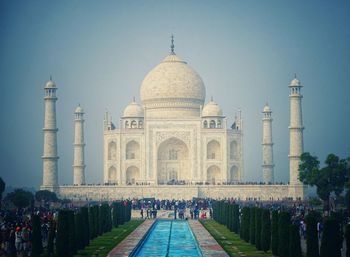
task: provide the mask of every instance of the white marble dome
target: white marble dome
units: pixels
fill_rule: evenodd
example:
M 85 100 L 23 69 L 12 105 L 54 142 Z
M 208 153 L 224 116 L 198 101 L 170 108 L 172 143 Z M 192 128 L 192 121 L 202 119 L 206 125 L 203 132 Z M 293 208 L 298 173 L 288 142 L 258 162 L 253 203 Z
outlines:
M 212 100 L 210 102 L 205 105 L 202 111 L 202 117 L 213 117 L 217 116 L 221 117 L 223 115 L 222 111 L 220 107 L 217 103 Z
M 139 104 L 134 100 L 124 109 L 123 116 L 123 118 L 132 117 L 142 117 L 144 116 L 144 112 L 142 106 Z
M 46 83 L 45 88 L 56 88 L 56 86 L 54 82 L 53 83 L 52 79 L 51 79 Z
M 84 110 L 83 109 L 79 104 L 75 110 L 75 113 L 84 113 Z
M 146 106 L 149 104 L 164 103 L 166 102 L 170 104 L 173 103 L 193 103 L 197 105 L 203 105 L 205 98 L 206 90 L 203 81 L 196 71 L 191 68 L 186 62 L 181 60 L 176 54 L 172 53 L 166 57 L 163 61 L 149 72 L 144 79 L 141 86 L 141 98 L 142 104 Z
M 291 81 L 290 86 L 301 86 L 301 85 L 300 81 L 296 78 L 295 78 Z
M 264 112 L 271 112 L 271 109 L 268 104 L 265 104 L 263 111 Z

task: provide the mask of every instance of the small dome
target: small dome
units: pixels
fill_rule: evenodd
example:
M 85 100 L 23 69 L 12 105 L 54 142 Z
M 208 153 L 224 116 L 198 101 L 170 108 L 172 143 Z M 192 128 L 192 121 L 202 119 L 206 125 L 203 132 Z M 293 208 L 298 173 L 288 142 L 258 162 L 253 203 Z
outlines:
M 263 112 L 271 112 L 271 109 L 267 103 L 264 107 Z
M 47 83 L 46 82 L 45 88 L 56 88 L 56 86 L 54 82 L 53 82 L 51 78 L 50 79 Z
M 124 109 L 123 118 L 132 117 L 144 117 L 144 111 L 141 105 L 136 102 L 134 100 Z
M 202 117 L 209 117 L 218 116 L 222 116 L 222 111 L 218 104 L 212 100 L 207 104 L 205 105 L 202 111 Z
M 84 113 L 84 112 L 83 108 L 79 105 L 78 106 L 75 110 L 75 113 Z
M 291 81 L 290 86 L 299 86 L 300 88 L 301 84 L 300 82 L 296 77 Z

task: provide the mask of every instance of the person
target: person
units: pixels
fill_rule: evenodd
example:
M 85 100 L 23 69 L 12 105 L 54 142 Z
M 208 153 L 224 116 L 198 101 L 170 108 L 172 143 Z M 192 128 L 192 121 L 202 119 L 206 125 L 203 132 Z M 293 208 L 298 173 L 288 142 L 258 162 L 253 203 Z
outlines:
M 15 246 L 17 253 L 21 252 L 22 248 L 22 238 L 21 229 L 20 227 L 16 227 L 15 234 Z
M 150 209 L 148 208 L 146 213 L 147 217 L 148 220 L 150 217 Z
M 175 205 L 174 210 L 174 218 L 176 221 L 177 217 L 177 209 Z
M 141 217 L 143 220 L 144 216 L 143 218 L 144 211 L 141 207 L 140 215 L 141 213 Z

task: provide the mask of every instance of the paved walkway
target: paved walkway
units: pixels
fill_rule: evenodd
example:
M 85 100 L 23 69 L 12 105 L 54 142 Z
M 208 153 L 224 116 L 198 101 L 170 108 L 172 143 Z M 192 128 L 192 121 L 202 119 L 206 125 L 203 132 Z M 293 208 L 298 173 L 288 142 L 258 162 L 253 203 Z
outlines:
M 133 232 L 114 248 L 107 256 L 108 257 L 128 257 L 132 251 L 147 232 L 154 222 L 154 220 L 145 220 L 141 225 L 136 228 Z
M 193 233 L 195 236 L 198 242 L 198 244 L 201 249 L 202 253 L 204 257 L 227 257 L 229 256 L 217 242 L 203 226 L 198 220 L 190 220 L 188 221 Z

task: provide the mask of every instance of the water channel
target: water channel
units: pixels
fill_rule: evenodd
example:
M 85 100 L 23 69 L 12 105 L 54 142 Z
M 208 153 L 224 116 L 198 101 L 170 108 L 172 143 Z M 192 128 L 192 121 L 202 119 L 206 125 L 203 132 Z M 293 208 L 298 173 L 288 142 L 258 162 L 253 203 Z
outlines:
M 150 256 L 155 257 L 178 256 L 186 257 L 184 256 L 199 257 L 203 257 L 199 248 L 196 240 L 187 221 L 165 220 L 158 220 L 151 228 L 143 240 L 133 252 L 131 256 L 136 257 L 143 257 Z

